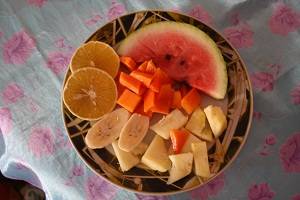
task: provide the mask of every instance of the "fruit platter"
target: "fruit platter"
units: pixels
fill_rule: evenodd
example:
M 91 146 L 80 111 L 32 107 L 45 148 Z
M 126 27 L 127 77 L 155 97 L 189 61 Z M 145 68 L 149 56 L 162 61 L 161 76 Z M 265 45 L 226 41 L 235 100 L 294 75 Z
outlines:
M 62 95 L 62 113 L 66 129 L 71 142 L 81 158 L 97 174 L 114 184 L 131 191 L 155 195 L 172 194 L 190 190 L 208 183 L 224 171 L 238 155 L 247 138 L 252 120 L 253 104 L 252 90 L 246 68 L 237 51 L 216 30 L 191 17 L 170 11 L 140 11 L 117 18 L 99 29 L 73 53 L 64 81 Z

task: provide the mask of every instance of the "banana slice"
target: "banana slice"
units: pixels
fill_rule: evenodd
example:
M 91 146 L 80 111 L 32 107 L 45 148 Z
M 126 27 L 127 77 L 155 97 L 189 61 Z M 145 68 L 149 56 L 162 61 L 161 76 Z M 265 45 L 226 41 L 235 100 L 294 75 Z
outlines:
M 134 149 L 137 145 L 139 145 L 145 136 L 149 128 L 149 117 L 140 114 L 134 113 L 130 118 L 122 129 L 120 135 L 120 137 L 118 143 L 120 149 L 124 151 L 129 152 Z
M 91 149 L 102 148 L 110 144 L 119 137 L 121 130 L 128 120 L 130 116 L 130 114 L 127 110 L 123 108 L 118 108 L 120 109 L 117 109 L 112 112 L 105 115 L 96 123 L 89 130 L 85 138 L 86 145 Z

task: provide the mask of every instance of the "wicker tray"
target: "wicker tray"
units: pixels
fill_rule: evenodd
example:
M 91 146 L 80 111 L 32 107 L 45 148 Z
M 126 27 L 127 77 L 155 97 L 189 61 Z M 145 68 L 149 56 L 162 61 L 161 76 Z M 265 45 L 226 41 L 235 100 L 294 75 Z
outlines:
M 155 23 L 161 21 L 178 21 L 192 24 L 207 33 L 217 44 L 220 49 L 227 64 L 228 78 L 229 78 L 227 94 L 227 111 L 228 127 L 225 133 L 216 142 L 209 152 L 210 165 L 212 176 L 208 179 L 204 180 L 200 180 L 200 184 L 191 188 L 183 188 L 184 184 L 192 177 L 190 175 L 173 184 L 169 185 L 166 184 L 168 173 L 159 173 L 146 169 L 136 167 L 125 173 L 120 170 L 116 157 L 105 148 L 96 150 L 89 149 L 84 142 L 85 135 L 93 122 L 82 120 L 72 115 L 68 110 L 62 100 L 62 113 L 66 130 L 74 148 L 82 159 L 95 173 L 122 188 L 135 192 L 154 195 L 164 195 L 173 194 L 190 190 L 209 182 L 224 171 L 232 162 L 236 158 L 243 146 L 247 138 L 252 120 L 253 104 L 253 96 L 251 86 L 245 65 L 237 52 L 222 35 L 210 27 L 191 17 L 177 13 L 166 11 L 149 10 L 132 13 L 118 18 L 110 22 L 96 31 L 86 42 L 94 40 L 102 41 L 107 43 L 114 47 L 132 32 L 148 24 Z M 65 76 L 65 81 L 71 73 L 69 68 Z

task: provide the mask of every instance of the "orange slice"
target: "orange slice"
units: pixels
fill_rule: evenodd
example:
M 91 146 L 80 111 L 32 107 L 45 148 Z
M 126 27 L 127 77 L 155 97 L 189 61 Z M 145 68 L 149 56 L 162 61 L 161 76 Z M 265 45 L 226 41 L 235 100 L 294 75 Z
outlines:
M 104 70 L 114 78 L 115 78 L 119 69 L 120 61 L 119 57 L 116 53 L 112 47 L 105 43 L 97 41 L 90 41 L 77 49 L 71 59 L 71 65 L 70 67 L 72 72 L 74 72 L 79 69 L 86 67 L 95 67 Z
M 114 81 L 110 75 L 104 71 L 96 68 L 87 67 L 75 71 L 68 79 L 65 85 L 63 93 L 63 99 L 66 106 L 72 114 L 82 119 L 89 120 L 96 120 L 108 112 L 112 111 L 116 104 L 117 96 L 117 89 L 116 85 Z

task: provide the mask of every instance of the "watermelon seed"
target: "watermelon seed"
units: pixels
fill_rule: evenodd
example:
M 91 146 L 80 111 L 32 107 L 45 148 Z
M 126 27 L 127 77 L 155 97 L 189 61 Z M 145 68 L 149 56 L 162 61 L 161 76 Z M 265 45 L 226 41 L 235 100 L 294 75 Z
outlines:
M 170 61 L 172 57 L 172 55 L 168 54 L 166 54 L 165 57 L 166 60 Z
M 185 64 L 185 60 L 181 60 L 180 63 L 180 65 L 184 65 Z

